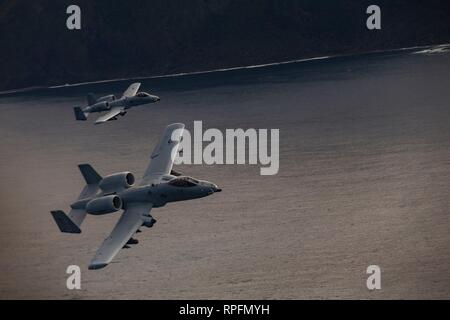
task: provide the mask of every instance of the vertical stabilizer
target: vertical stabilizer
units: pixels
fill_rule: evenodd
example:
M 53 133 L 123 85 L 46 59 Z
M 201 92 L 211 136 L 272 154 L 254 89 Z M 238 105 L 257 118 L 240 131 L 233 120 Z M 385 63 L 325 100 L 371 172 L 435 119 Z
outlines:
M 74 112 L 76 120 L 81 121 L 86 121 L 87 119 L 88 113 L 83 112 L 81 107 L 74 107 Z
M 88 106 L 94 105 L 97 101 L 95 97 L 92 93 L 89 93 L 87 96 L 87 100 Z
M 61 232 L 66 233 L 81 233 L 81 230 L 77 224 L 61 210 L 54 210 L 56 211 L 51 211 L 51 213 L 53 217 Z
M 87 164 L 80 164 L 78 167 L 85 180 L 87 185 L 98 184 L 102 179 L 102 178 L 95 170 L 91 165 Z

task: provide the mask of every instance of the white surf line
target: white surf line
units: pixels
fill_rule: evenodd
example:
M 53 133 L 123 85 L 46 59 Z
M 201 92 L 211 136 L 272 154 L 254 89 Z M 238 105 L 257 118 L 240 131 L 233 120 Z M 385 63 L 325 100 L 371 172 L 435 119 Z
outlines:
M 439 46 L 445 46 L 449 44 L 438 44 L 436 45 L 428 45 L 408 47 L 385 50 L 376 50 L 364 52 L 348 54 L 315 57 L 309 58 L 296 59 L 270 63 L 235 67 L 214 69 L 210 70 L 179 73 L 164 75 L 123 78 L 112 79 L 87 82 L 71 84 L 59 85 L 48 87 L 50 89 L 54 89 L 68 87 L 74 87 L 93 84 L 109 83 L 114 82 L 153 79 L 177 77 L 206 74 L 219 72 L 223 72 L 259 68 L 304 62 L 334 58 L 377 53 L 384 53 L 404 51 L 416 49 L 432 48 Z
M 34 86 L 32 87 L 28 87 L 16 89 L 8 90 L 4 91 L 0 91 L 0 95 L 4 94 L 3 95 L 15 93 L 20 93 L 25 92 L 32 91 L 40 89 L 47 89 L 50 87 L 42 86 Z
M 420 49 L 424 49 L 423 50 L 412 52 L 412 54 L 429 54 L 440 53 L 444 53 L 448 52 L 450 48 L 450 44 L 440 44 L 442 45 L 437 45 L 429 47 L 423 48 Z
M 48 87 L 50 89 L 54 89 L 68 87 L 73 87 L 94 84 L 106 83 L 124 81 L 142 80 L 177 77 L 206 74 L 212 73 L 232 71 L 239 70 L 261 68 L 280 65 L 311 61 L 317 60 L 328 59 L 334 56 L 323 56 L 319 57 L 292 60 L 270 63 L 254 65 L 215 69 L 202 71 L 198 71 L 182 73 L 178 73 L 165 75 L 149 76 L 136 77 L 128 78 L 122 78 L 96 81 L 71 84 L 60 85 Z
M 411 50 L 416 49 L 432 48 L 442 46 L 446 46 L 450 45 L 450 44 L 435 44 L 433 45 L 427 45 L 408 47 L 401 48 L 386 50 L 376 50 L 363 53 L 359 53 L 362 54 L 381 53 L 385 53 L 394 52 Z
M 417 49 L 431 48 L 439 46 L 445 46 L 450 44 L 437 44 L 433 45 L 428 45 L 408 47 L 385 50 L 377 50 L 359 53 L 325 56 L 298 59 L 262 64 L 224 68 L 210 70 L 180 73 L 166 75 L 148 76 L 124 78 L 111 79 L 69 84 L 65 84 L 53 86 L 37 86 L 26 88 L 15 89 L 6 91 L 0 91 L 0 95 L 3 94 L 19 93 L 39 89 L 55 89 L 69 87 L 75 87 L 93 84 L 110 83 L 115 82 L 163 78 L 178 77 L 193 75 L 206 74 L 218 72 L 223 72 L 248 69 L 261 68 L 280 65 L 305 62 L 317 60 L 321 60 L 339 57 L 351 56 L 375 53 L 383 53 L 403 51 Z

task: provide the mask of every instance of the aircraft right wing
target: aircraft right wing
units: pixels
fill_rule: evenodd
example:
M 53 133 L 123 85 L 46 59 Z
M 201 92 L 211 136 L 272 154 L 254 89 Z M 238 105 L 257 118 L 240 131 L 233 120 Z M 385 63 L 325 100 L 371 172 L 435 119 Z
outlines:
M 177 154 L 178 148 L 181 141 L 183 132 L 185 125 L 181 123 L 175 123 L 167 126 L 161 139 L 151 154 L 151 159 L 149 164 L 141 181 L 141 185 L 149 184 L 153 183 L 158 184 L 163 175 L 167 175 L 171 172 L 175 158 Z
M 150 218 L 149 213 L 153 205 L 150 203 L 134 203 L 125 210 L 108 238 L 106 238 L 92 260 L 89 266 L 90 270 L 100 269 L 108 265 L 112 260 L 144 222 L 144 218 Z
M 131 97 L 135 96 L 139 89 L 141 85 L 141 83 L 134 83 L 130 85 L 128 89 L 124 92 L 123 97 Z
M 99 117 L 95 122 L 95 124 L 100 124 L 106 122 L 119 115 L 123 110 L 123 108 L 121 107 L 117 107 L 113 108 L 107 113 Z

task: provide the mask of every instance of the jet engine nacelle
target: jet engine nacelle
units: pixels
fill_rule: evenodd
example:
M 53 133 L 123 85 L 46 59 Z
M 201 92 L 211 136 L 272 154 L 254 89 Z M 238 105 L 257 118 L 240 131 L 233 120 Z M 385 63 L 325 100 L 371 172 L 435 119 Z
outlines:
M 97 98 L 97 102 L 111 102 L 116 100 L 116 97 L 112 94 L 110 95 L 106 95 L 108 96 L 100 97 L 98 100 Z
M 116 212 L 122 208 L 122 202 L 120 197 L 116 195 L 110 195 L 94 199 L 88 202 L 86 206 L 86 211 L 90 214 L 97 215 L 101 215 Z
M 109 192 L 109 191 L 113 192 L 123 188 L 125 189 L 129 188 L 134 185 L 135 181 L 135 179 L 134 175 L 130 172 L 120 172 L 122 173 L 118 173 L 107 176 L 100 181 L 99 187 L 105 192 Z
M 101 102 L 99 102 L 89 107 L 88 106 L 88 111 L 91 112 L 98 112 L 110 110 L 110 106 L 109 102 L 105 101 Z

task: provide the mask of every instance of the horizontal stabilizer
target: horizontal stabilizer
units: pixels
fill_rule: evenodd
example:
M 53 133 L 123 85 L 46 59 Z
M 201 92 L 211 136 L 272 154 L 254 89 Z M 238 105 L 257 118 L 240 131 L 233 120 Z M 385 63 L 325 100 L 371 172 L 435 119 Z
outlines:
M 54 211 L 50 211 L 53 217 L 61 232 L 66 233 L 81 233 L 81 229 L 62 211 L 58 210 Z
M 93 169 L 91 165 L 87 164 L 80 164 L 79 167 L 79 169 L 85 180 L 88 185 L 94 184 L 98 184 L 102 179 L 102 177 Z
M 74 112 L 76 120 L 81 121 L 86 121 L 87 119 L 87 113 L 83 112 L 81 108 L 79 107 L 74 107 Z

